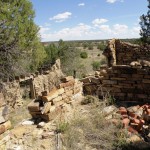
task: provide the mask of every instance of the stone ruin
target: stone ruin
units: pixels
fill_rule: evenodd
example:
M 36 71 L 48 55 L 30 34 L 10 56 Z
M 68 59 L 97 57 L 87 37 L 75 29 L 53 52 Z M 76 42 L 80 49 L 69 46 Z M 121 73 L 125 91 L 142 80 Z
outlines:
M 58 59 L 53 66 L 48 67 L 50 68 L 45 69 L 40 72 L 36 72 L 35 74 L 31 74 L 27 76 L 22 75 L 20 76 L 15 77 L 15 80 L 8 81 L 0 83 L 0 134 L 4 132 L 9 128 L 11 127 L 11 123 L 9 120 L 9 113 L 18 107 L 21 107 L 23 103 L 23 98 L 25 90 L 32 100 L 33 99 L 34 99 L 29 105 L 28 109 L 33 118 L 39 117 L 40 116 L 46 120 L 50 120 L 49 109 L 50 107 L 52 112 L 52 108 L 55 115 L 55 107 L 58 111 L 57 107 L 70 102 L 77 97 L 82 93 L 82 83 L 72 77 L 66 77 L 63 81 L 64 75 L 61 70 L 60 64 L 60 60 Z M 21 86 L 24 85 L 26 86 Z M 40 94 L 43 93 L 42 95 Z M 51 95 L 52 97 L 49 96 Z M 53 97 L 54 99 L 51 98 Z
M 34 118 L 41 118 L 45 120 L 45 121 L 49 121 L 52 120 L 58 116 L 59 114 L 64 113 L 67 111 L 68 104 L 73 104 L 71 103 L 75 100 L 81 99 L 80 98 L 82 95 L 82 84 L 78 79 L 74 79 L 74 77 L 73 76 L 69 76 L 61 79 L 61 82 L 57 88 L 55 88 L 49 92 L 47 91 L 45 91 L 41 92 L 39 96 L 28 105 L 28 109 L 33 119 Z
M 108 62 L 108 67 L 101 67 L 101 69 L 97 71 L 96 71 L 94 76 L 89 76 L 81 80 L 83 83 L 83 89 L 85 94 L 96 95 L 100 98 L 110 97 L 113 98 L 122 103 L 130 104 L 139 103 L 137 104 L 150 102 L 150 47 L 149 45 L 145 46 L 141 46 L 133 44 L 122 42 L 121 41 L 116 39 L 113 39 L 108 42 L 108 46 L 107 47 L 103 53 L 106 57 Z
M 136 61 L 137 61 L 139 65 L 141 65 L 140 64 L 144 66 L 144 65 L 148 65 L 149 67 L 150 55 L 150 45 L 146 45 L 142 46 L 125 42 L 122 42 L 118 39 L 113 39 L 109 41 L 107 46 L 103 53 L 103 55 L 105 55 L 108 61 L 108 66 L 110 67 L 116 65 L 130 65 L 131 62 Z

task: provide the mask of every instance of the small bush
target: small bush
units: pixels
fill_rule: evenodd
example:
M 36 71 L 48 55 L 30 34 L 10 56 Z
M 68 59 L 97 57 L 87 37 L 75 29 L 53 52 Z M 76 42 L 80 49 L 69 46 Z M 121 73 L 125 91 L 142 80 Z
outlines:
M 93 45 L 90 44 L 88 47 L 89 50 L 93 50 Z
M 87 52 L 81 52 L 80 55 L 81 58 L 86 59 L 88 56 Z
M 100 43 L 99 45 L 98 43 L 97 49 L 101 50 L 99 51 L 104 51 L 104 50 L 106 47 L 107 46 L 102 43 Z
M 100 55 L 101 54 L 96 55 L 99 57 Z
M 92 64 L 93 70 L 98 70 L 99 69 L 101 64 L 100 63 L 99 61 L 94 61 Z
M 64 133 L 68 128 L 68 124 L 69 126 L 68 122 L 66 123 L 67 122 L 63 122 L 59 123 L 57 127 L 56 132 L 60 133 Z

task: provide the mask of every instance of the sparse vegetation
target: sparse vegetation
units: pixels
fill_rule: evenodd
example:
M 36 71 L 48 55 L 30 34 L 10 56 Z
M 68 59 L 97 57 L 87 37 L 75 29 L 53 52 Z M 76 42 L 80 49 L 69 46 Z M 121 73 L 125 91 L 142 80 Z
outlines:
M 91 42 L 88 47 L 89 50 L 93 50 L 93 44 Z
M 85 96 L 85 97 L 81 102 L 82 105 L 84 105 L 92 103 L 95 103 L 99 100 L 95 97 L 90 95 L 89 95 Z
M 104 43 L 100 43 L 97 45 L 97 49 L 101 50 L 99 51 L 105 51 L 103 50 L 107 47 L 106 46 Z
M 94 70 L 98 70 L 99 69 L 101 64 L 100 61 L 93 61 L 92 65 L 93 69 Z
M 88 56 L 87 52 L 83 51 L 85 52 L 81 52 L 80 55 L 81 58 L 86 59 Z
M 100 65 L 108 64 L 107 63 L 107 61 L 105 57 L 100 60 Z
M 86 148 L 84 147 L 88 147 L 90 149 L 96 148 L 98 150 L 104 150 L 111 149 L 109 150 L 121 149 L 127 145 L 127 143 L 125 139 L 127 138 L 126 132 L 120 129 L 120 128 L 105 120 L 103 115 L 100 111 L 103 107 L 104 106 L 100 104 L 104 102 L 99 102 L 99 105 L 92 102 L 91 104 L 90 102 L 90 108 L 87 110 L 90 111 L 90 112 L 81 117 L 81 114 L 76 114 L 73 120 L 68 124 L 68 128 L 67 129 L 63 134 L 63 145 L 66 149 L 67 150 L 82 150 Z

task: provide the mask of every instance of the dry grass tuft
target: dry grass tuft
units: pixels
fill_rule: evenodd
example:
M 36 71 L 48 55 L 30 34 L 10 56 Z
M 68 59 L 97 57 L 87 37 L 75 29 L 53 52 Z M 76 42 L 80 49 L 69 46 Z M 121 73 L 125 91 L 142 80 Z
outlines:
M 125 140 L 124 139 L 125 135 L 123 131 L 121 136 L 119 133 L 121 133 L 119 131 L 120 129 L 111 123 L 105 120 L 103 115 L 100 110 L 102 109 L 103 105 L 98 105 L 94 103 L 90 103 L 90 107 L 88 107 L 88 109 L 89 113 L 82 114 L 80 113 L 78 114 L 77 112 L 73 120 L 68 125 L 68 126 L 63 135 L 63 144 L 65 148 L 65 150 L 81 150 L 92 149 L 96 148 L 98 150 L 103 150 L 101 149 L 108 150 L 119 149 L 121 146 L 125 144 Z M 101 104 L 101 102 L 98 103 Z

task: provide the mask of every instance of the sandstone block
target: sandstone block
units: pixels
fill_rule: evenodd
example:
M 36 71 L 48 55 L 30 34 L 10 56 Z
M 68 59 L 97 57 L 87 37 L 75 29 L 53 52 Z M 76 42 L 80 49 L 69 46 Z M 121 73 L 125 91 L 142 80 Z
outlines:
M 55 101 L 54 104 L 55 107 L 59 107 L 65 103 L 65 101 L 63 100 L 61 101 Z
M 82 92 L 82 88 L 74 88 L 73 93 L 74 94 L 78 94 L 76 93 Z
M 75 80 L 70 80 L 72 81 L 69 81 L 65 83 L 61 83 L 59 86 L 59 88 L 66 88 L 64 87 L 74 86 Z
M 45 103 L 43 108 L 41 112 L 43 114 L 45 114 L 49 112 L 51 107 L 51 102 L 46 102 L 48 103 Z
M 62 99 L 68 98 L 67 97 L 66 93 L 63 93 L 62 95 Z
M 150 75 L 144 75 L 144 79 L 150 79 Z
M 81 82 L 86 83 L 90 83 L 91 81 L 92 80 L 88 77 L 86 78 L 84 78 L 80 80 Z
M 68 91 L 73 90 L 74 86 L 69 86 L 64 88 L 66 93 L 67 90 Z
M 56 107 L 57 106 L 52 105 L 54 106 L 51 106 L 49 112 L 51 113 L 55 111 Z
M 42 99 L 44 102 L 53 101 L 51 100 L 55 98 L 58 97 L 58 91 L 57 90 L 53 90 L 47 95 L 49 96 L 43 96 Z
M 59 95 L 63 94 L 65 92 L 64 88 L 59 89 L 57 90 L 58 94 Z
M 127 79 L 125 78 L 113 77 L 112 76 L 111 80 L 116 80 L 123 81 Z
M 91 77 L 90 78 L 92 83 L 100 84 L 100 82 L 99 78 Z
M 71 97 L 73 94 L 73 90 L 69 90 L 71 91 L 66 91 L 66 96 L 67 96 Z
M 62 78 L 61 81 L 66 82 L 67 82 L 74 79 L 74 77 L 72 76 L 69 76 Z
M 39 101 L 33 100 L 33 101 L 29 103 L 27 107 L 28 107 L 28 110 L 32 112 L 39 111 L 40 109 L 40 105 Z
M 0 134 L 4 133 L 6 130 L 4 125 L 0 125 Z
M 105 84 L 117 84 L 117 81 L 107 80 L 103 80 L 102 83 Z
M 145 83 L 150 83 L 150 79 L 143 79 L 142 82 Z
M 59 96 L 57 97 L 52 100 L 54 102 L 52 103 L 58 102 L 62 100 L 62 96 Z
M 41 119 L 42 118 L 47 121 L 49 121 L 55 119 L 61 112 L 61 108 L 59 107 L 54 110 L 56 111 L 52 111 L 52 112 L 47 114 L 41 115 Z

